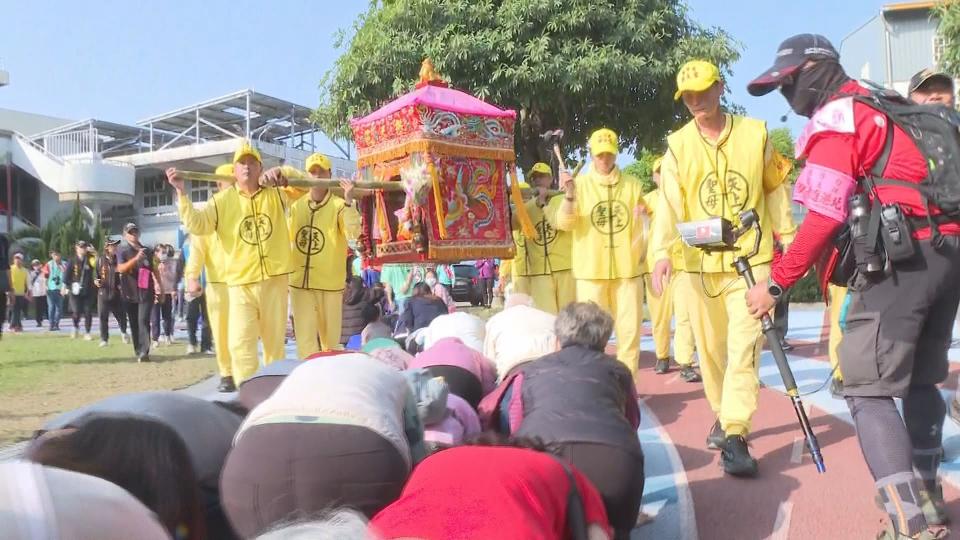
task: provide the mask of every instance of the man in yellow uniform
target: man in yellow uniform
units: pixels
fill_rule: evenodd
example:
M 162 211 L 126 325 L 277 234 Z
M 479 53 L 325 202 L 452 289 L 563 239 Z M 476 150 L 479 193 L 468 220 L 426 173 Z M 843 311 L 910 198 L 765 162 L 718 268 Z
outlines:
M 290 295 L 293 314 L 298 354 L 301 360 L 318 352 L 341 348 L 339 343 L 342 321 L 342 297 L 346 281 L 346 262 L 349 240 L 356 239 L 360 231 L 360 217 L 353 198 L 353 183 L 340 181 L 345 197 L 334 196 L 326 187 L 312 187 L 307 195 L 298 199 L 291 207 L 288 225 L 292 241 L 293 271 L 289 278 Z M 305 168 L 312 178 L 328 179 L 332 176 L 329 158 L 316 152 L 308 157 Z
M 567 171 L 561 172 L 561 183 L 565 193 L 557 212 L 557 229 L 572 232 L 571 254 L 573 275 L 576 281 L 577 301 L 594 301 L 614 317 L 617 345 L 617 358 L 634 373 L 638 369 L 642 312 L 643 284 L 641 261 L 645 246 L 641 215 L 644 211 L 642 183 L 635 178 L 620 171 L 616 164 L 618 137 L 611 129 L 602 128 L 593 133 L 588 141 L 593 163 L 574 180 Z
M 653 286 L 661 295 L 672 273 L 670 249 L 678 237 L 677 223 L 723 217 L 738 225 L 740 212 L 754 208 L 759 214 L 762 234 L 759 254 L 751 260 L 757 282 L 767 281 L 773 256 L 772 233 L 776 231 L 787 246 L 795 235 L 785 178 L 790 169 L 789 163 L 777 154 L 768 140 L 765 123 L 756 120 L 724 113 L 720 105 L 723 87 L 717 67 L 703 60 L 685 63 L 677 76 L 678 86 L 676 97 L 684 102 L 694 119 L 668 137 L 668 151 L 662 163 L 660 199 L 653 229 L 654 257 Z M 731 268 L 736 252 L 708 253 L 683 245 L 683 262 L 689 281 L 680 286 L 691 291 L 690 316 L 707 399 L 718 418 L 708 437 L 708 446 L 722 449 L 721 462 L 728 475 L 753 476 L 757 471 L 757 462 L 749 454 L 745 438 L 757 406 L 759 387 L 758 367 L 761 344 L 760 322 L 750 316 L 745 305 L 746 284 Z M 737 243 L 740 253 L 752 251 L 756 233 L 746 233 Z
M 515 281 L 514 292 L 529 294 L 534 300 L 535 307 L 555 315 L 565 306 L 575 300 L 575 286 L 571 270 L 570 252 L 571 232 L 556 230 L 556 214 L 564 198 L 559 194 L 548 198 L 548 190 L 552 181 L 552 171 L 546 163 L 536 163 L 527 175 L 538 194 L 526 202 L 526 210 L 537 232 L 536 239 L 525 239 L 519 229 L 519 223 L 514 223 L 514 237 L 519 249 L 512 270 L 514 277 L 519 278 L 520 291 Z
M 670 353 L 671 321 L 676 311 L 676 321 L 674 335 L 674 352 L 676 361 L 680 368 L 680 378 L 687 382 L 701 382 L 701 377 L 693 365 L 693 337 L 687 307 L 675 302 L 675 296 L 686 298 L 688 291 L 677 291 L 673 278 L 669 282 L 660 297 L 653 292 L 652 277 L 648 263 L 654 256 L 651 242 L 644 263 L 644 281 L 647 305 L 650 313 L 652 332 L 657 360 L 654 369 L 656 374 L 667 374 L 670 368 Z M 644 199 L 648 212 L 648 219 L 653 220 L 656 214 L 659 195 L 661 157 L 653 164 L 652 177 L 657 187 L 646 194 Z M 680 242 L 675 242 L 670 251 L 672 260 L 675 264 L 673 277 L 677 275 L 678 268 L 682 268 L 677 262 L 675 257 L 680 253 Z
M 527 269 L 527 244 L 528 240 L 523 234 L 519 227 L 519 221 L 514 212 L 512 234 L 516 249 L 516 253 L 513 259 L 502 261 L 499 274 L 502 289 L 506 292 L 505 282 L 512 284 L 511 293 L 530 295 L 530 282 Z M 520 190 L 530 189 L 530 185 L 525 182 L 519 182 Z
M 261 185 L 262 161 L 257 149 L 246 142 L 235 152 L 233 160 L 235 185 L 214 195 L 202 209 L 195 209 L 184 189 L 184 181 L 174 167 L 166 170 L 168 181 L 177 191 L 180 217 L 186 231 L 192 235 L 216 234 L 225 253 L 224 278 L 228 286 L 229 305 L 228 342 L 235 384 L 239 385 L 258 370 L 258 340 L 262 341 L 265 365 L 285 357 L 284 342 L 287 311 L 287 280 L 292 268 L 286 218 L 288 206 L 287 196 L 280 186 L 285 182 L 278 167 L 264 175 L 266 185 Z
M 184 270 L 187 291 L 195 295 L 202 293 L 206 298 L 206 305 L 214 346 L 221 382 L 218 388 L 219 392 L 232 392 L 236 390 L 236 384 L 233 375 L 234 371 L 228 345 L 229 302 L 228 289 L 225 279 L 226 255 L 216 233 L 203 236 L 191 235 L 189 256 Z M 215 174 L 233 177 L 233 164 L 223 164 L 215 169 Z M 232 184 L 228 182 L 217 182 L 218 192 L 230 189 Z M 201 289 L 200 276 L 205 273 L 206 286 Z

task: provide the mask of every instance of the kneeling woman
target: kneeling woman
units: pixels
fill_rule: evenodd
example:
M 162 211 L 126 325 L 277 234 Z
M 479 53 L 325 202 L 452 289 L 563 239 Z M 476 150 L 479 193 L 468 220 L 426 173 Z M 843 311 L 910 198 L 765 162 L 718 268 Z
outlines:
M 636 392 L 629 370 L 621 363 L 603 352 L 612 332 L 613 318 L 594 303 L 572 303 L 558 314 L 555 331 L 561 349 L 525 365 L 482 402 L 481 412 L 489 421 L 499 414 L 508 416 L 509 431 L 521 437 L 535 437 L 554 447 L 590 480 L 600 492 L 617 538 L 627 539 L 637 519 L 644 484 L 643 457 L 636 431 L 640 423 Z
M 371 530 L 384 539 L 486 539 L 513 540 L 542 539 L 607 540 L 610 532 L 603 504 L 596 490 L 581 473 L 561 460 L 544 452 L 544 447 L 535 440 L 499 439 L 495 434 L 483 434 L 473 441 L 474 445 L 451 448 L 434 454 L 415 469 L 400 498 L 375 516 L 371 523 Z
M 371 516 L 391 502 L 399 495 L 413 465 L 424 458 L 423 431 L 413 395 L 403 375 L 398 371 L 365 354 L 352 353 L 311 360 L 297 367 L 264 402 L 251 411 L 239 432 L 222 474 L 221 487 L 224 508 L 237 533 L 246 538 L 253 537 L 272 525 L 299 514 L 308 514 L 339 506 L 349 506 Z

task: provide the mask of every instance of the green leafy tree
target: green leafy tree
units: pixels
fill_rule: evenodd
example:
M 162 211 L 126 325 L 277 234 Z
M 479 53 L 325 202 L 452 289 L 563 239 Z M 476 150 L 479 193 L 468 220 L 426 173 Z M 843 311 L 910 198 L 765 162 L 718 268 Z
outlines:
M 960 73 L 960 2 L 951 0 L 938 3 L 935 9 L 935 13 L 939 19 L 938 33 L 943 47 L 939 68 L 953 75 Z
M 774 129 L 769 132 L 769 139 L 776 150 L 793 164 L 793 168 L 788 176 L 787 181 L 791 184 L 795 183 L 803 164 L 794 159 L 795 152 L 794 147 L 794 139 L 789 128 L 783 127 Z
M 314 117 L 328 133 L 349 138 L 348 120 L 366 114 L 413 87 L 423 58 L 432 58 L 438 72 L 456 86 L 487 101 L 519 111 L 516 139 L 519 164 L 524 171 L 537 161 L 547 161 L 549 156 L 538 135 L 547 130 L 561 128 L 566 132 L 565 152 L 582 150 L 591 131 L 606 126 L 618 132 L 623 150 L 655 145 L 667 131 L 677 126 L 687 112 L 674 102 L 675 74 L 681 64 L 692 58 L 710 59 L 726 69 L 739 57 L 738 45 L 723 29 L 703 27 L 690 18 L 686 6 L 678 0 L 414 0 L 374 1 L 349 32 L 340 32 L 334 44 L 345 51 L 321 82 L 321 104 Z
M 107 232 L 98 219 L 95 217 L 76 200 L 70 210 L 59 213 L 49 220 L 42 228 L 28 227 L 17 230 L 10 235 L 10 239 L 15 249 L 23 251 L 28 259 L 36 258 L 42 261 L 46 259 L 50 251 L 55 249 L 66 256 L 72 255 L 75 243 L 80 240 L 93 243 L 99 251 L 102 247 Z
M 653 179 L 653 166 L 655 161 L 662 156 L 662 153 L 656 153 L 644 148 L 638 154 L 636 161 L 624 167 L 623 171 L 639 179 L 643 186 L 644 193 L 648 193 L 658 188 Z

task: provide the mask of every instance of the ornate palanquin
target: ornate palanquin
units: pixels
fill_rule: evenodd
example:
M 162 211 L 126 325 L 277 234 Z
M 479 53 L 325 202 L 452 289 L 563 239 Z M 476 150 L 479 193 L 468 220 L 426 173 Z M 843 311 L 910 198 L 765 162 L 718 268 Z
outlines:
M 514 140 L 515 111 L 501 109 L 465 93 L 448 87 L 436 74 L 430 61 L 426 59 L 420 73 L 420 81 L 414 90 L 351 124 L 357 149 L 360 181 L 395 181 L 404 187 L 402 191 L 378 190 L 374 196 L 362 198 L 361 210 L 363 225 L 359 244 L 365 258 L 376 264 L 387 262 L 454 261 L 475 258 L 513 258 L 515 249 L 511 234 L 510 200 L 520 201 L 520 193 L 516 183 Z

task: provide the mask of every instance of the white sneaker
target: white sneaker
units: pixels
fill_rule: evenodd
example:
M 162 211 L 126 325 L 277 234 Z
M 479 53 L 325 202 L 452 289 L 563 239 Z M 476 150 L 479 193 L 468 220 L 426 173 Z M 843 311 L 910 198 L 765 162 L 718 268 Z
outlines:
M 108 346 L 108 342 L 105 341 L 101 341 L 99 345 L 100 348 L 104 348 Z
M 130 340 L 129 334 L 127 333 L 123 333 L 121 336 L 122 341 L 124 344 L 128 344 Z
M 90 333 L 86 333 L 83 339 L 86 341 L 92 341 L 93 339 L 93 338 Z
M 172 335 L 170 336 L 166 336 L 166 339 L 167 345 L 173 345 L 175 342 L 175 340 L 173 336 Z
M 78 336 L 78 331 L 75 329 L 71 331 L 71 336 L 70 334 L 71 339 L 76 339 Z
M 187 355 L 191 355 L 197 352 L 196 346 L 188 344 L 186 348 L 186 353 Z
M 159 340 L 154 340 L 152 344 L 152 347 L 156 349 L 157 348 L 158 348 L 160 344 Z

